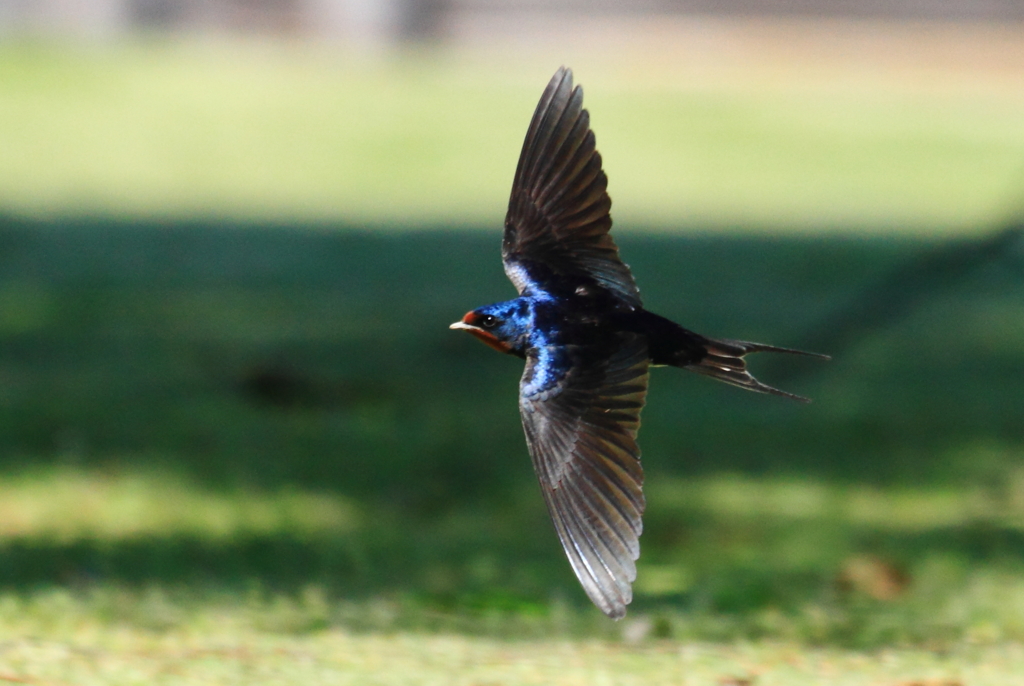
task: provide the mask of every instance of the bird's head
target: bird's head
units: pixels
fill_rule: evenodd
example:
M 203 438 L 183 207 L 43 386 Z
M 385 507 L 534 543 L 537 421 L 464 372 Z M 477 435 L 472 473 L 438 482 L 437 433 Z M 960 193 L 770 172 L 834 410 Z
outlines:
M 459 321 L 449 325 L 452 330 L 465 330 L 489 346 L 500 352 L 522 356 L 525 350 L 529 330 L 530 308 L 523 299 L 516 299 L 479 308 L 469 312 Z

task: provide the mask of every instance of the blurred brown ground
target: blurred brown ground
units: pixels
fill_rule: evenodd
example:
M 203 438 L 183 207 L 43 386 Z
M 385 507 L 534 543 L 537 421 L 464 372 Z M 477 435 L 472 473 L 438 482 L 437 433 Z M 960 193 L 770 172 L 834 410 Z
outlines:
M 1024 22 L 1004 22 L 832 17 L 700 16 L 582 16 L 567 13 L 506 16 L 482 13 L 456 15 L 445 34 L 448 44 L 485 53 L 504 53 L 515 49 L 528 61 L 540 55 L 581 53 L 592 58 L 618 64 L 623 75 L 640 84 L 652 77 L 660 82 L 673 73 L 679 78 L 737 79 L 742 82 L 773 81 L 885 80 L 896 86 L 930 89 L 967 88 L 1003 88 L 1024 86 Z

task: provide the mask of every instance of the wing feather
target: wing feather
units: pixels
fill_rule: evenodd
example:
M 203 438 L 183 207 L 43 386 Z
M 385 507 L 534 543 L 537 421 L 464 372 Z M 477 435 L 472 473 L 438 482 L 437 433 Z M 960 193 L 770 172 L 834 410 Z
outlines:
M 644 504 L 639 447 L 635 440 L 647 387 L 648 359 L 645 341 L 637 336 L 623 336 L 611 350 L 606 346 L 564 346 L 555 351 L 530 351 L 521 384 L 520 409 L 529 450 L 554 526 L 572 567 L 588 596 L 602 611 L 614 618 L 621 618 L 632 597 L 631 584 L 635 579 Z M 559 362 L 562 373 L 551 370 Z
M 628 267 L 620 259 L 617 247 L 609 233 L 612 224 L 610 216 L 611 201 L 607 193 L 607 180 L 583 103 L 583 89 L 573 86 L 571 71 L 563 67 L 556 72 L 541 97 L 526 136 L 514 179 L 505 224 L 502 254 L 506 272 L 521 294 L 548 286 L 552 276 L 566 276 L 593 283 L 610 291 L 631 307 L 641 307 L 640 295 Z

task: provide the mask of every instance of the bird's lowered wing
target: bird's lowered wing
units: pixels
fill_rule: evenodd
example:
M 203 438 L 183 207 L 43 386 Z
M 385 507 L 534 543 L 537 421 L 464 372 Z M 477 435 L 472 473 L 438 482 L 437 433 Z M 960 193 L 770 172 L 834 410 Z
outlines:
M 632 596 L 631 584 L 635 580 L 644 505 L 640 452 L 635 440 L 648 383 L 648 355 L 644 340 L 630 335 L 619 340 L 615 346 L 552 346 L 530 350 L 520 388 L 520 412 L 529 450 L 554 526 L 577 577 L 591 600 L 608 616 L 621 619 Z
M 571 71 L 562 66 L 554 75 L 540 99 L 526 136 L 514 180 L 505 225 L 502 253 L 505 271 L 520 293 L 536 289 L 548 275 L 564 275 L 590 280 L 614 293 L 630 306 L 639 307 L 641 303 L 639 292 L 627 265 L 620 260 L 617 247 L 609 234 L 611 201 L 606 191 L 607 181 L 589 124 L 589 113 L 582 108 L 583 93 L 580 87 L 573 88 Z

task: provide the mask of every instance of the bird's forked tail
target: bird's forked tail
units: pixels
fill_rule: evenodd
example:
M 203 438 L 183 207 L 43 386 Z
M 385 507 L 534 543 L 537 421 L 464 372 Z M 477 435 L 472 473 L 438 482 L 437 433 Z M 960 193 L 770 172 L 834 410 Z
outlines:
M 774 352 L 815 357 L 827 360 L 831 358 L 827 355 L 756 343 L 724 339 L 712 339 L 706 338 L 704 344 L 706 354 L 700 361 L 686 365 L 687 369 L 748 390 L 781 396 L 804 402 L 811 402 L 808 398 L 780 390 L 762 383 L 752 376 L 749 372 L 744 358 L 747 354 L 759 352 Z

